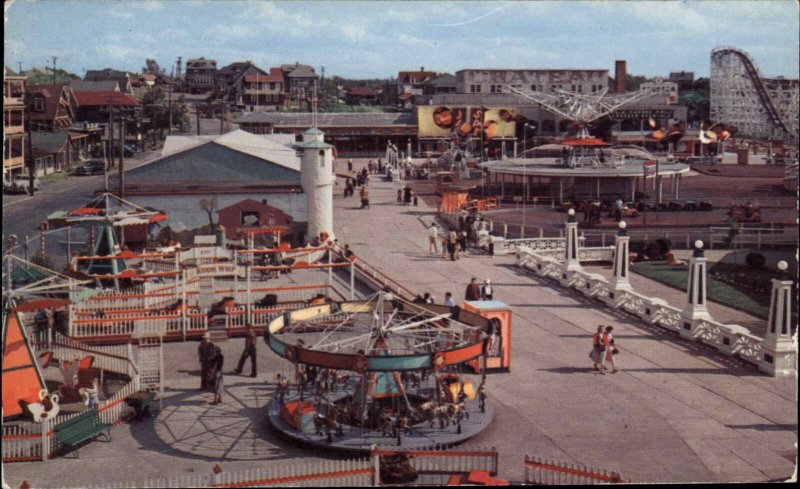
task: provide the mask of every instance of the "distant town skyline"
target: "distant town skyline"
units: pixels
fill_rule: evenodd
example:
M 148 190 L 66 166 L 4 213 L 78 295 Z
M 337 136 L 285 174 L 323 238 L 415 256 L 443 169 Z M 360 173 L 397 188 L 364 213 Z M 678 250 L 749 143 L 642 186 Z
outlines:
M 154 58 L 168 73 L 179 55 L 185 61 L 202 56 L 217 60 L 219 68 L 234 61 L 250 60 L 263 68 L 298 62 L 347 78 L 390 78 L 402 70 L 426 70 L 452 73 L 465 68 L 571 68 L 608 69 L 613 77 L 614 60 L 626 59 L 631 75 L 665 76 L 674 71 L 694 71 L 696 77 L 709 77 L 710 51 L 717 46 L 734 46 L 749 52 L 764 76 L 798 78 L 800 31 L 797 2 L 790 0 L 751 1 L 655 2 L 595 2 L 591 1 L 533 2 L 383 2 L 193 1 L 46 1 L 17 0 L 5 6 L 5 64 L 13 70 L 51 66 L 51 56 L 57 56 L 57 67 L 83 76 L 86 70 L 109 67 L 138 72 L 148 58 Z

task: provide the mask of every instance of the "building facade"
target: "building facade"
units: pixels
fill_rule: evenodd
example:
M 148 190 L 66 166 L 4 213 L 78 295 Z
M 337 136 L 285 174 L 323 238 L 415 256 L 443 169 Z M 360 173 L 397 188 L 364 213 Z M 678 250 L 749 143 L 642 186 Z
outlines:
M 3 171 L 4 179 L 10 179 L 23 172 L 25 161 L 25 125 L 24 121 L 25 113 L 26 77 L 12 71 L 8 67 L 4 67 L 4 99 L 3 103 L 4 121 L 4 150 Z
M 212 92 L 214 90 L 217 67 L 217 61 L 212 59 L 208 59 L 201 57 L 194 59 L 189 59 L 186 64 L 185 78 L 186 84 L 186 91 L 192 94 Z
M 115 70 L 111 68 L 107 68 L 100 70 L 88 70 L 84 78 L 85 81 L 97 82 L 108 81 L 117 81 L 120 91 L 124 93 L 131 93 L 132 89 L 131 81 L 131 77 L 129 73 L 124 71 Z
M 456 93 L 502 93 L 510 87 L 524 92 L 535 92 L 554 93 L 556 89 L 586 94 L 600 92 L 608 87 L 608 70 L 600 69 L 467 69 L 456 72 Z
M 74 100 L 68 85 L 59 84 L 55 85 L 31 85 L 27 88 L 30 94 L 28 98 L 28 114 L 30 118 L 32 131 L 54 131 L 65 130 L 74 124 Z

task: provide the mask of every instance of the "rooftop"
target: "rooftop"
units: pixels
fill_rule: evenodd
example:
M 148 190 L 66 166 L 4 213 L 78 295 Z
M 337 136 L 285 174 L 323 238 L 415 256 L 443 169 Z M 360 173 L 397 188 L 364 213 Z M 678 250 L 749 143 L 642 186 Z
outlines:
M 417 122 L 415 115 L 410 113 L 387 113 L 372 112 L 368 113 L 318 113 L 316 126 L 320 128 L 349 126 L 353 127 L 374 126 L 416 126 Z M 276 126 L 309 127 L 313 126 L 311 113 L 277 113 L 253 112 L 242 116 L 235 120 L 236 124 L 259 123 L 271 124 Z

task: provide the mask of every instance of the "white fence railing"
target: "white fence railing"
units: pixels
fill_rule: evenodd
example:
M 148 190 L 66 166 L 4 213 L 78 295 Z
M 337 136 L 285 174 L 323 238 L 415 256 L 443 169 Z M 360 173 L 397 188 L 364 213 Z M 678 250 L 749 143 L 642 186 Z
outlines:
M 631 481 L 623 480 L 619 473 L 578 464 L 555 461 L 526 455 L 524 462 L 524 484 L 529 485 L 586 485 L 620 483 L 626 483 Z
M 131 351 L 128 345 L 90 346 L 66 337 L 56 332 L 54 339 L 47 344 L 40 341 L 33 342 L 34 349 L 41 350 L 48 348 L 59 361 L 75 361 L 91 354 L 94 358 L 93 366 L 107 372 L 125 376 L 131 380 L 110 398 L 102 402 L 98 408 L 98 415 L 101 422 L 111 424 L 118 424 L 124 419 L 132 414 L 132 410 L 125 401 L 127 397 L 140 389 L 140 380 L 137 366 L 131 357 Z M 60 448 L 54 430 L 57 425 L 83 413 L 74 413 L 45 419 L 41 423 L 27 422 L 20 422 L 4 425 L 2 431 L 2 462 L 45 460 Z
M 608 279 L 601 275 L 587 272 L 583 270 L 565 271 L 562 267 L 559 259 L 522 248 L 517 251 L 516 265 L 531 271 L 538 276 L 551 279 L 566 287 L 572 288 L 585 296 L 599 300 L 608 306 L 628 313 L 650 324 L 654 324 L 679 334 L 683 337 L 705 343 L 730 356 L 735 356 L 759 366 L 762 346 L 764 339 L 752 334 L 744 327 L 733 324 L 724 324 L 712 319 L 687 320 L 681 316 L 681 310 L 668 304 L 662 299 L 643 295 L 632 290 L 613 290 Z

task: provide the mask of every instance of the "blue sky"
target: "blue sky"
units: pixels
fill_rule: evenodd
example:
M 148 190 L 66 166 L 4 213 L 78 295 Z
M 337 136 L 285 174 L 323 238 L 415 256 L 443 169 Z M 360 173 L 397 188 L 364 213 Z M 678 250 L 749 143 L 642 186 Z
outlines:
M 711 49 L 720 45 L 734 46 L 748 51 L 765 76 L 798 77 L 799 53 L 798 4 L 794 1 L 620 1 L 507 2 L 381 1 L 332 2 L 266 1 L 44 1 L 14 0 L 5 10 L 5 64 L 15 70 L 45 65 L 51 56 L 58 56 L 58 66 L 83 76 L 85 70 L 112 67 L 134 71 L 142 67 L 146 57 L 154 58 L 163 66 L 169 66 L 179 55 L 186 59 L 203 56 L 217 60 L 220 67 L 233 61 L 250 59 L 264 68 L 297 61 L 326 69 L 326 74 L 354 78 L 389 77 L 401 70 L 424 69 L 451 73 L 463 68 L 596 68 L 614 70 L 614 59 L 627 59 L 629 73 L 654 76 L 682 70 L 693 71 L 699 76 L 708 76 Z

